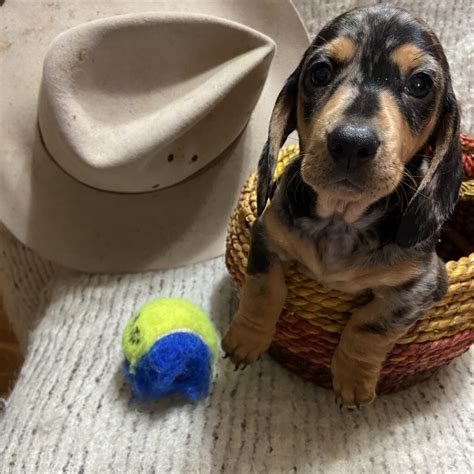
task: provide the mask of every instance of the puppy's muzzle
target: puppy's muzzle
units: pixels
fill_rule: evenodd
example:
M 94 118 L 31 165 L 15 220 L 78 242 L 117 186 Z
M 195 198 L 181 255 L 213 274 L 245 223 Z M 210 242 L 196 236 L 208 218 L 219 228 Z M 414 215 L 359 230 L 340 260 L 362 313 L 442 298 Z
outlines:
M 378 137 L 374 130 L 367 125 L 346 124 L 338 126 L 328 135 L 327 142 L 328 151 L 338 167 L 345 170 L 354 170 L 373 159 L 376 154 L 380 144 Z

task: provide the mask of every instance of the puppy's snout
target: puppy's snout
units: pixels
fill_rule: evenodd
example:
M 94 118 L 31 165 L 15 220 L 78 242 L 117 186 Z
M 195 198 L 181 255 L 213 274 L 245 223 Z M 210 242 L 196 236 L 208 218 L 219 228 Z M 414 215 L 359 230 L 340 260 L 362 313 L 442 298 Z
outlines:
M 358 125 L 349 124 L 336 127 L 333 131 L 329 133 L 327 140 L 327 146 L 330 154 L 337 164 L 347 169 L 355 168 L 368 161 L 374 158 L 380 143 L 376 133 L 372 128 L 366 125 Z

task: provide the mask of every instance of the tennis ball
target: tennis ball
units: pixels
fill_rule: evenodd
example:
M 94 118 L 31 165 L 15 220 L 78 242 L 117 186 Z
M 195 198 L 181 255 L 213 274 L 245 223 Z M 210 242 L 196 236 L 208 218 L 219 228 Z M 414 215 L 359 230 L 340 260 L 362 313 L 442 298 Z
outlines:
M 124 356 L 124 372 L 132 387 L 132 401 L 146 401 L 173 394 L 178 394 L 189 400 L 194 401 L 208 395 L 218 349 L 218 337 L 215 329 L 206 313 L 189 301 L 177 298 L 161 298 L 145 304 L 128 322 L 123 332 L 122 345 Z

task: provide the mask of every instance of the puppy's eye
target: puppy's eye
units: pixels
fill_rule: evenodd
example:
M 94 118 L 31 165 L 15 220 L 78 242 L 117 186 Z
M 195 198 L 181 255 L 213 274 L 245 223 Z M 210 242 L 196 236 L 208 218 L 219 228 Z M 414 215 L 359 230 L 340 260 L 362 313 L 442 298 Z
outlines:
M 419 73 L 411 77 L 406 84 L 405 91 L 410 95 L 417 98 L 422 98 L 426 96 L 431 90 L 433 86 L 433 81 L 428 75 L 423 73 Z
M 316 64 L 313 68 L 311 72 L 311 81 L 315 86 L 320 87 L 325 86 L 331 81 L 333 73 L 331 66 L 325 62 L 321 62 Z

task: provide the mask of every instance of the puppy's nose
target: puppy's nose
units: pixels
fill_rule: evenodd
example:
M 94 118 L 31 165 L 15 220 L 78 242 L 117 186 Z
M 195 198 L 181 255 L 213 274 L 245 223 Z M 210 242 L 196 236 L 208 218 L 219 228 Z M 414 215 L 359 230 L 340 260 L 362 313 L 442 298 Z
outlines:
M 380 142 L 374 130 L 368 126 L 362 125 L 348 125 L 337 126 L 328 136 L 327 143 L 329 152 L 337 164 L 348 169 L 355 168 L 375 157 Z

